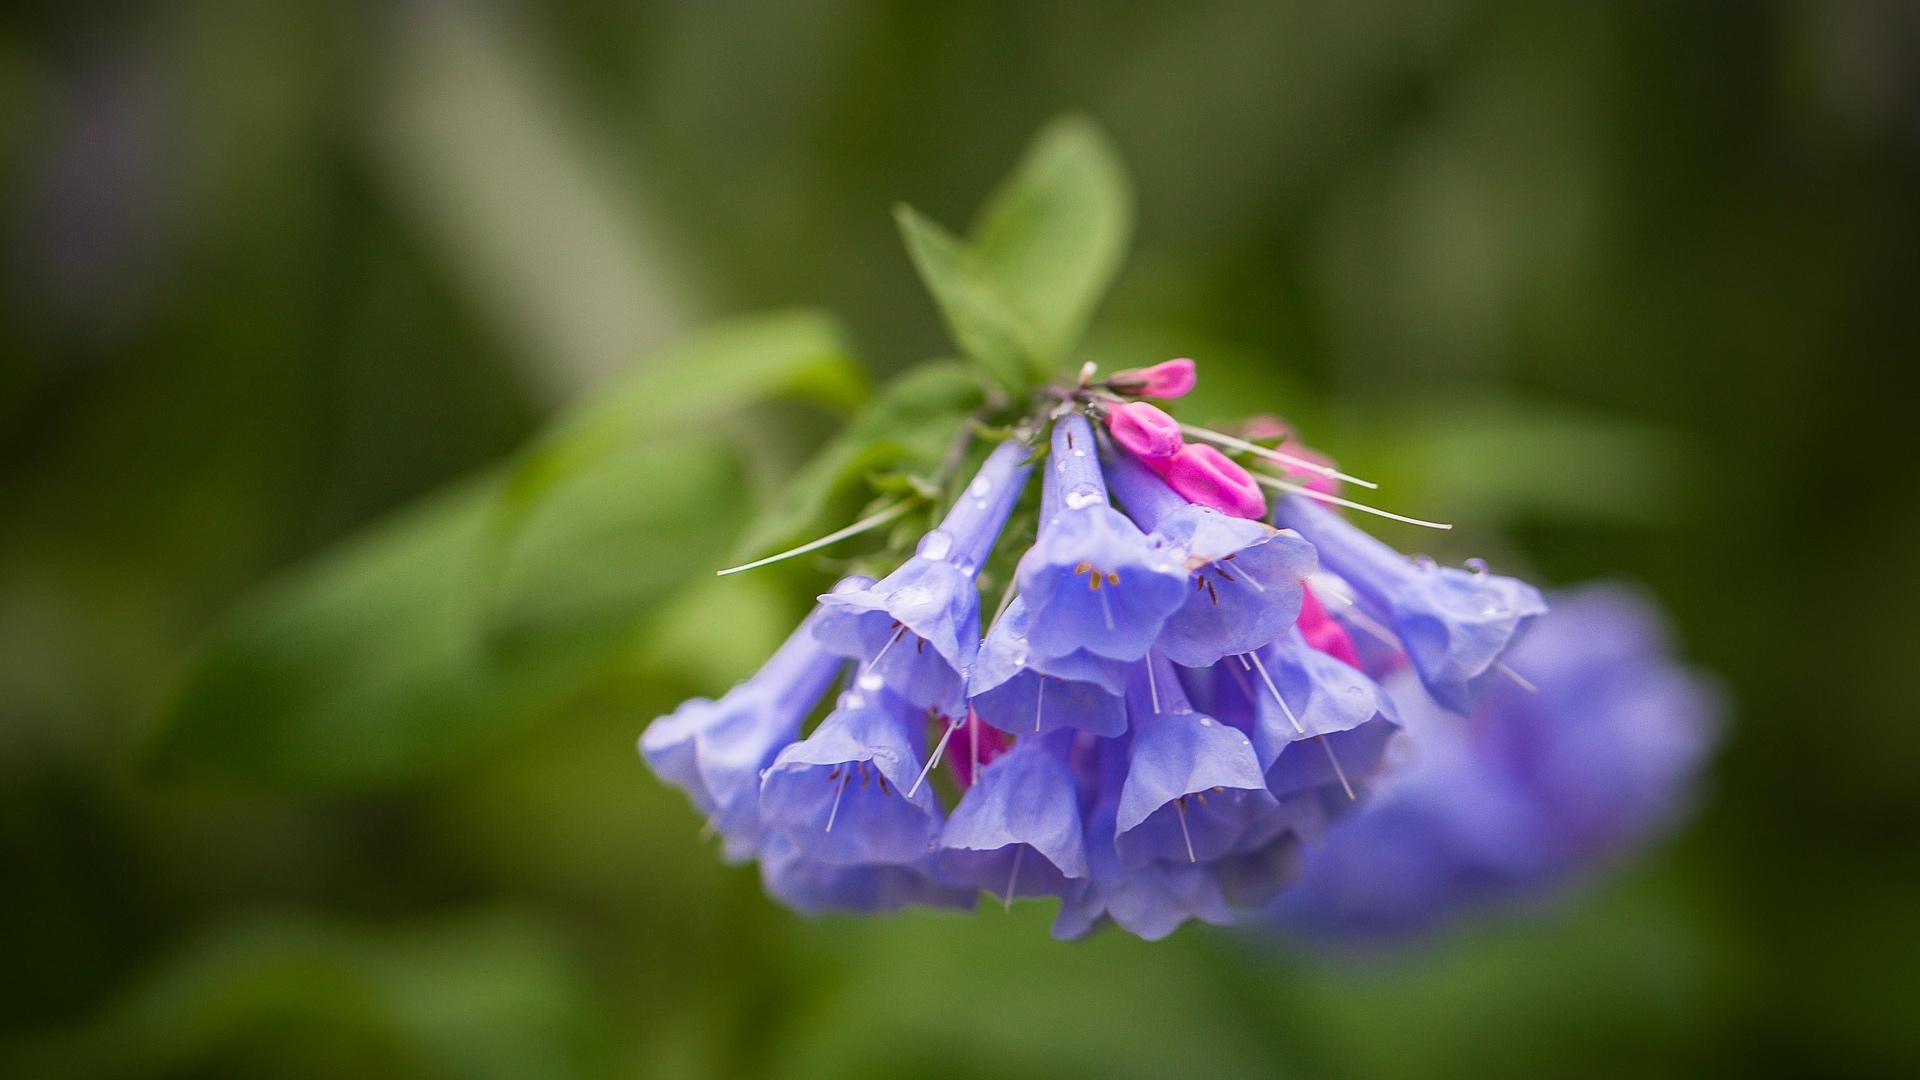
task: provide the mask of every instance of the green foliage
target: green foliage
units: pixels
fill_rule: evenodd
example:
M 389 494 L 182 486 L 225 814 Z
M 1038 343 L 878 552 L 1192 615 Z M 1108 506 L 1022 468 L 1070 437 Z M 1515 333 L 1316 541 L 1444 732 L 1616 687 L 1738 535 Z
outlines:
M 1054 122 L 1041 131 L 1018 167 L 987 202 L 972 232 L 973 244 L 991 278 L 1002 287 L 1031 327 L 1042 376 L 1061 375 L 1060 365 L 1080 341 L 1093 312 L 1126 256 L 1134 215 L 1132 194 L 1120 157 L 1105 134 L 1089 119 L 1073 115 Z
M 864 392 L 830 320 L 798 311 L 740 319 L 665 348 L 612 392 L 564 418 L 503 474 L 489 473 L 401 514 L 253 596 L 207 643 L 169 709 L 152 749 L 156 763 L 169 772 L 220 775 L 252 783 L 333 786 L 393 780 L 452 757 L 526 719 L 601 667 L 662 599 L 704 572 L 744 516 L 734 455 L 716 418 L 756 401 L 794 393 L 845 405 Z
M 1092 313 L 1123 259 L 1132 225 L 1132 201 L 1125 174 L 1106 136 L 1085 119 L 1067 118 L 1047 127 L 983 210 L 970 242 L 961 240 L 909 207 L 898 207 L 896 217 L 913 262 L 961 351 L 984 367 L 1002 387 L 1018 398 L 1039 381 L 1060 376 Z
M 967 365 L 947 360 L 921 365 L 896 378 L 849 426 L 788 479 L 736 545 L 735 555 L 742 559 L 761 554 L 823 530 L 831 520 L 843 520 L 856 509 L 851 504 L 854 494 L 876 488 L 901 494 L 914 494 L 916 478 L 932 471 L 968 412 L 981 404 L 981 387 Z
M 592 1000 L 553 928 L 516 912 L 485 911 L 379 932 L 305 917 L 254 917 L 189 940 L 137 979 L 117 1004 L 82 1026 L 50 1033 L 0 1053 L 0 1065 L 10 1075 L 72 1078 L 243 1073 L 250 1047 L 267 1045 L 272 1062 L 297 1057 L 349 1074 L 520 1080 L 592 1076 L 604 1066 L 594 1046 Z

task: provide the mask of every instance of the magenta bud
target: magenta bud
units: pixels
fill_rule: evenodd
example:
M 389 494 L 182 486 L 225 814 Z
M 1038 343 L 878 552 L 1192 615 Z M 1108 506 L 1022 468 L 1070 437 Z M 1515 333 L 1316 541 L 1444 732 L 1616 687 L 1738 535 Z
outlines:
M 1166 477 L 1171 487 L 1190 502 L 1215 509 L 1231 516 L 1258 520 L 1266 514 L 1266 501 L 1263 493 L 1250 473 L 1211 445 L 1195 443 L 1185 445 L 1171 461 Z
M 1164 461 L 1173 457 L 1182 447 L 1183 441 L 1179 423 L 1156 406 L 1143 402 L 1130 402 L 1111 406 L 1107 416 L 1108 428 L 1117 443 L 1140 459 L 1149 462 Z
M 1109 381 L 1114 388 L 1130 395 L 1166 399 L 1179 398 L 1190 392 L 1196 384 L 1196 362 L 1188 358 L 1177 358 L 1144 368 L 1126 370 L 1113 375 Z

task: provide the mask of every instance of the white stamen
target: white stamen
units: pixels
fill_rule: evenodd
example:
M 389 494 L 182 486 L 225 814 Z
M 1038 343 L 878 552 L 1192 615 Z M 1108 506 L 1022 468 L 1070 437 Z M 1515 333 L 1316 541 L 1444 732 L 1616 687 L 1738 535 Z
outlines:
M 1500 673 L 1508 678 L 1526 692 L 1536 694 L 1538 693 L 1538 687 L 1522 676 L 1503 661 L 1496 661 L 1496 666 Z
M 1287 705 L 1257 654 L 1250 654 L 1255 668 L 1296 731 L 1303 735 L 1308 734 L 1292 709 Z M 1354 801 L 1357 797 L 1329 742 L 1323 736 L 1315 735 L 1312 740 L 1320 744 L 1339 782 L 1350 801 Z
M 917 500 L 907 499 L 885 508 L 837 531 L 783 552 L 744 564 L 716 571 L 716 576 L 725 576 L 757 568 L 814 551 L 892 521 L 912 509 Z
M 1042 711 L 1047 680 L 1046 675 L 1039 675 L 1037 679 L 1038 689 L 1036 696 L 1034 731 L 1038 734 L 1042 729 Z
M 1257 444 L 1223 433 L 1188 424 L 1180 424 L 1181 430 L 1187 434 L 1275 461 L 1293 468 L 1344 481 L 1369 489 L 1378 489 L 1377 484 L 1344 473 L 1329 466 Z
M 1317 583 L 1319 591 L 1345 605 L 1342 616 L 1359 629 L 1396 652 L 1402 651 L 1399 640 L 1393 632 L 1361 610 L 1355 600 L 1336 589 L 1324 587 L 1323 583 Z
M 852 769 L 851 762 L 845 766 L 847 772 L 841 779 L 837 787 L 835 796 L 830 810 L 830 814 L 825 826 L 825 831 L 830 833 L 833 829 L 841 799 L 851 779 Z
M 1313 500 L 1367 513 L 1408 524 L 1439 530 L 1451 530 L 1451 524 L 1410 517 L 1313 490 L 1307 487 L 1255 472 L 1254 479 L 1261 484 L 1279 490 L 1299 495 Z
M 1176 811 L 1190 863 L 1198 863 L 1196 857 L 1187 823 L 1184 796 L 1175 800 Z
M 1147 660 L 1147 679 L 1149 684 L 1150 698 L 1155 715 L 1160 715 L 1161 709 L 1153 662 L 1150 655 Z
M 863 674 L 872 670 L 880 661 L 897 640 L 898 642 L 907 629 L 903 625 L 898 627 L 893 635 L 878 653 L 862 670 Z
M 942 757 L 945 749 L 958 724 L 949 724 L 911 787 L 906 794 L 906 798 L 912 799 L 927 776 Z
M 1013 860 L 1006 891 L 1003 898 L 1003 911 L 1010 911 L 1011 903 L 1014 896 L 1016 884 L 1021 862 L 1027 845 L 1023 844 L 1017 846 L 1015 856 Z
M 976 717 L 970 714 L 967 723 L 969 730 L 971 747 L 970 752 L 970 769 L 968 775 L 970 783 L 977 783 L 980 775 L 980 752 L 979 731 L 980 725 Z
M 1099 590 L 1106 626 L 1110 632 L 1116 629 L 1115 621 L 1109 597 L 1110 589 Z

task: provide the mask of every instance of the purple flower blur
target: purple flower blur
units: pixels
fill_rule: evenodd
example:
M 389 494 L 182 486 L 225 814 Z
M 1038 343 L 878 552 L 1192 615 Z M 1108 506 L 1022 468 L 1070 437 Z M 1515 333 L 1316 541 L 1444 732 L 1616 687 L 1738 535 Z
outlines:
M 1511 664 L 1538 688 L 1534 693 L 1512 683 L 1492 687 L 1463 725 L 1409 678 L 1394 679 L 1392 688 L 1408 730 L 1410 764 L 1382 782 L 1373 802 L 1333 828 L 1307 855 L 1300 877 L 1270 912 L 1280 927 L 1291 934 L 1322 940 L 1363 942 L 1415 935 L 1482 908 L 1540 898 L 1638 850 L 1672 822 L 1689 801 L 1694 772 L 1716 739 L 1722 709 L 1710 683 L 1669 659 L 1667 634 L 1654 607 L 1635 592 L 1615 586 L 1590 586 L 1556 597 L 1554 610 L 1510 656 Z

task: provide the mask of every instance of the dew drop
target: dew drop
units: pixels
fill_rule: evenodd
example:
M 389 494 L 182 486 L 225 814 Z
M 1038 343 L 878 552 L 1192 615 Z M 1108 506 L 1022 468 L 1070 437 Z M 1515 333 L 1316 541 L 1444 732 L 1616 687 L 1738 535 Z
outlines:
M 1437 564 L 1433 558 L 1424 554 L 1416 554 L 1411 557 L 1411 562 L 1419 569 L 1425 571 L 1430 571 L 1436 568 Z
M 944 560 L 952 549 L 952 536 L 944 530 L 936 529 L 926 533 L 917 547 L 917 554 L 928 561 L 937 562 Z
M 1070 509 L 1083 509 L 1096 504 L 1102 501 L 1102 497 L 1099 493 L 1089 489 L 1079 489 L 1067 494 L 1065 501 L 1066 507 Z
M 1486 576 L 1489 572 L 1489 568 L 1487 562 L 1482 558 L 1475 557 L 1465 560 L 1465 566 L 1477 576 Z
M 884 681 L 880 675 L 869 671 L 859 676 L 857 683 L 859 689 L 866 691 L 877 691 L 884 686 Z
M 985 477 L 976 477 L 969 486 L 969 493 L 977 498 L 983 498 L 991 492 L 993 484 Z

